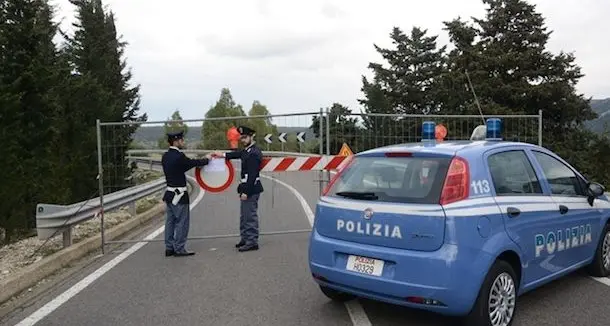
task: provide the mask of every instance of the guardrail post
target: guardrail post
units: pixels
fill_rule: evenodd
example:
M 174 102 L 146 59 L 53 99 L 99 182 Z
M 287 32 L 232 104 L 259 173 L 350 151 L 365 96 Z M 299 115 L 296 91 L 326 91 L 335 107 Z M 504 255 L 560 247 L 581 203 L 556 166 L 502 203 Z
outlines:
M 135 218 L 137 210 L 136 209 L 136 201 L 132 201 L 129 206 L 129 212 L 133 218 L 134 216 Z
M 63 242 L 63 248 L 66 248 L 72 245 L 73 243 L 73 239 L 72 234 L 73 228 L 71 227 L 67 228 L 69 229 L 64 230 L 62 234 Z
M 102 255 L 106 254 L 105 253 L 105 243 L 104 220 L 104 204 L 103 181 L 104 176 L 103 173 L 102 156 L 101 123 L 100 119 L 96 119 L 97 138 L 98 170 L 98 184 L 99 190 L 100 212 L 100 220 L 101 242 L 101 247 Z

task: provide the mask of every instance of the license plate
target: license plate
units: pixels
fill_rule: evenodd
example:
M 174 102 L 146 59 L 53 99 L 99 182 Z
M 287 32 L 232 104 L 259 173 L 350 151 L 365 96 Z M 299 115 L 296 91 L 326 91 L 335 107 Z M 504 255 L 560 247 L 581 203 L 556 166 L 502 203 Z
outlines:
M 348 258 L 346 269 L 352 271 L 364 274 L 370 275 L 381 276 L 383 269 L 384 265 L 384 261 L 365 257 L 350 255 Z

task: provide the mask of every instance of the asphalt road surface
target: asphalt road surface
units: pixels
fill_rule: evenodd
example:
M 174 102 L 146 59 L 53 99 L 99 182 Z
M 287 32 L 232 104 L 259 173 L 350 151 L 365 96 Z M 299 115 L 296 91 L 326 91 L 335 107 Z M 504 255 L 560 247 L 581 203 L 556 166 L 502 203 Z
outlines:
M 237 238 L 221 238 L 189 241 L 188 248 L 197 252 L 196 256 L 165 258 L 163 242 L 149 242 L 102 274 L 94 272 L 113 259 L 125 254 L 133 244 L 125 245 L 103 257 L 3 320 L 1 325 L 15 325 L 34 313 L 40 318 L 36 325 L 80 326 L 85 325 L 164 325 L 269 325 L 273 326 L 298 325 L 454 325 L 457 320 L 390 305 L 361 300 L 345 305 L 330 302 L 319 290 L 311 278 L 307 263 L 308 232 L 280 235 L 261 236 L 259 251 L 239 253 L 234 248 Z M 515 326 L 567 325 L 610 326 L 610 287 L 578 272 L 520 298 Z M 263 179 L 265 191 L 258 205 L 262 232 L 306 229 L 310 227 L 310 217 L 302 205 L 308 205 L 312 211 L 319 191 L 318 173 L 297 173 L 274 174 L 279 181 Z M 239 203 L 234 186 L 222 194 L 206 194 L 201 198 L 194 194 L 190 200 L 199 200 L 192 208 L 190 236 L 226 235 L 238 233 Z M 79 282 L 86 284 L 77 291 L 72 287 Z M 57 298 L 68 289 L 68 295 Z M 163 234 L 158 232 L 157 239 L 162 239 Z

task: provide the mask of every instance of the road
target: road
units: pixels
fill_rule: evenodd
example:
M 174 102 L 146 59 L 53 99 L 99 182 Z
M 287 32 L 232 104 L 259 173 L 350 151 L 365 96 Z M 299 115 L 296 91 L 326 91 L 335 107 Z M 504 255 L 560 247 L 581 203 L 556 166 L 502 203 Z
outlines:
M 453 325 L 456 320 L 404 308 L 362 300 L 350 303 L 349 312 L 345 305 L 329 302 L 312 281 L 307 263 L 308 233 L 296 233 L 283 235 L 261 236 L 259 251 L 239 253 L 234 248 L 236 238 L 221 238 L 189 241 L 188 247 L 198 253 L 191 257 L 164 257 L 164 246 L 162 242 L 152 242 L 144 245 L 103 274 L 95 271 L 113 259 L 124 256 L 131 244 L 125 245 L 75 274 L 67 281 L 52 288 L 46 293 L 2 321 L 2 325 L 15 325 L 34 313 L 41 318 L 36 325 L 80 326 L 85 325 L 224 325 L 347 325 Z M 608 326 L 610 287 L 578 272 L 522 297 L 514 326 L 569 325 Z M 275 174 L 277 181 L 263 178 L 265 192 L 261 199 L 259 209 L 262 231 L 280 231 L 310 228 L 310 218 L 303 204 L 313 210 L 319 189 L 317 173 L 293 173 Z M 194 196 L 190 199 L 196 201 L 191 213 L 191 236 L 233 234 L 238 232 L 239 205 L 234 186 L 223 194 L 206 194 L 202 197 Z M 89 285 L 74 292 L 73 286 L 79 282 Z M 62 298 L 56 299 L 67 290 L 69 295 Z M 156 239 L 163 239 L 158 231 Z

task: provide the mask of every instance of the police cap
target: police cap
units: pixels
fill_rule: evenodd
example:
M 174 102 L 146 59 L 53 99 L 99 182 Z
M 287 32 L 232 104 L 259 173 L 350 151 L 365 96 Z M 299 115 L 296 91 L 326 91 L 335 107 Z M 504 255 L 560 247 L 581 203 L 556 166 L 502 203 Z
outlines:
M 184 131 L 176 131 L 178 132 L 173 132 L 167 133 L 168 141 L 170 142 L 181 139 L 184 137 Z
M 246 126 L 239 126 L 238 128 L 238 132 L 239 132 L 241 136 L 251 136 L 255 134 L 255 130 L 252 129 Z

